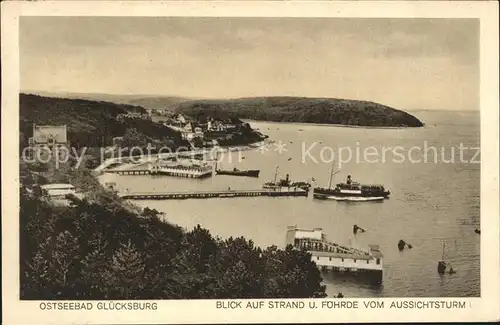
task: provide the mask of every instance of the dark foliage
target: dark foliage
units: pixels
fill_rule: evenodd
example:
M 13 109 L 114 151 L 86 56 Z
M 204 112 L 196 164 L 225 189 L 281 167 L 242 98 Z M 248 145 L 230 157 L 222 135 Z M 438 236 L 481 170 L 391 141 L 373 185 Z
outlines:
M 99 203 L 73 198 L 71 206 L 65 207 L 52 206 L 38 194 L 26 192 L 23 187 L 21 191 L 20 220 L 21 299 L 36 300 L 45 299 L 156 299 L 236 298 L 325 297 L 325 292 L 318 269 L 307 252 L 295 250 L 290 246 L 283 250 L 272 247 L 262 250 L 244 238 L 231 238 L 224 240 L 212 237 L 209 231 L 198 226 L 187 233 L 178 227 L 162 221 L 158 212 L 146 208 L 138 215 L 124 208 L 119 199 L 111 193 L 101 192 Z
M 235 118 L 283 122 L 295 122 L 337 124 L 359 126 L 419 127 L 423 125 L 421 121 L 409 114 L 375 102 L 329 98 L 276 97 L 259 97 L 257 98 L 246 98 L 226 100 L 199 100 L 180 103 L 177 110 L 184 114 L 192 116 L 201 116 L 206 115 L 223 119 Z
M 237 132 L 232 133 L 230 136 L 223 139 L 217 139 L 219 145 L 224 146 L 244 145 L 257 142 L 264 140 L 264 139 L 268 137 L 254 130 L 246 123 L 241 123 L 243 124 L 238 124 L 238 128 Z
M 121 119 L 117 118 L 119 114 L 125 114 L 129 112 L 138 112 L 145 113 L 144 108 L 137 106 L 118 104 L 77 99 L 53 98 L 27 94 L 20 94 L 20 116 L 21 146 L 27 145 L 27 138 L 32 136 L 32 124 L 68 125 L 68 137 L 73 147 L 95 147 L 111 145 L 113 137 L 123 136 L 128 129 L 134 129 L 151 142 L 155 140 L 168 143 L 174 147 L 184 146 L 180 133 L 160 124 L 148 120 L 127 118 Z

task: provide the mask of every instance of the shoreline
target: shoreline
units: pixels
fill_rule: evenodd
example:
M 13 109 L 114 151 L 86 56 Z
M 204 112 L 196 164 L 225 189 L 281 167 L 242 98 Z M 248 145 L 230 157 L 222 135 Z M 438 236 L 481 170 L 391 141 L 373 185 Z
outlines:
M 336 124 L 321 123 L 299 122 L 292 122 L 272 121 L 262 120 L 240 119 L 243 121 L 249 123 L 255 122 L 256 123 L 284 124 L 291 124 L 309 126 L 314 126 L 337 127 L 353 128 L 366 129 L 418 129 L 427 127 L 426 123 L 423 123 L 423 126 L 416 126 L 414 127 L 408 126 L 364 126 L 354 125 Z
M 108 226 L 121 227 L 120 222 L 125 219 L 131 237 L 136 236 L 140 231 L 145 229 L 150 236 L 141 237 L 139 241 L 148 240 L 145 246 L 131 244 L 131 240 L 122 236 L 113 234 L 109 237 L 104 237 L 107 243 L 119 244 L 124 247 L 131 247 L 132 251 L 142 253 L 151 252 L 150 247 L 156 247 L 150 257 L 143 254 L 133 259 L 142 265 L 149 258 L 163 258 L 165 266 L 170 256 L 162 255 L 162 250 L 168 249 L 168 245 L 175 244 L 179 248 L 173 253 L 174 257 L 183 256 L 188 253 L 190 248 L 183 245 L 190 232 L 208 234 L 211 248 L 215 247 L 214 258 L 211 262 L 232 271 L 232 265 L 225 266 L 224 260 L 215 259 L 215 255 L 222 251 L 220 255 L 231 254 L 231 247 L 241 247 L 247 252 L 255 252 L 264 251 L 270 247 L 266 245 L 254 245 L 251 237 L 220 237 L 211 229 L 199 225 L 191 227 L 185 226 L 168 220 L 164 213 L 148 206 L 138 205 L 117 196 L 115 192 L 109 190 L 96 175 L 89 174 L 84 176 L 87 180 L 93 180 L 92 186 L 85 193 L 85 198 L 77 197 L 76 206 L 65 205 L 64 209 L 71 209 L 67 211 L 76 211 L 76 215 L 82 211 L 88 212 L 88 219 L 93 218 L 100 221 L 91 221 L 83 224 L 86 231 L 74 233 L 65 230 L 64 234 L 76 239 L 63 248 L 54 248 L 58 251 L 77 249 L 79 244 L 88 240 L 81 236 L 99 232 L 99 225 L 96 229 L 95 224 Z M 328 297 L 323 275 L 319 272 L 313 272 L 318 268 L 310 256 L 302 253 L 298 250 L 294 250 L 293 256 L 282 254 L 277 258 L 253 254 L 251 255 L 255 262 L 269 263 L 273 266 L 276 261 L 281 263 L 294 262 L 299 270 L 299 276 L 305 276 L 308 281 L 296 280 L 298 284 L 311 291 L 310 296 L 315 297 L 319 294 L 324 298 Z M 74 294 L 75 290 L 72 285 L 81 279 L 82 275 L 92 271 L 92 276 L 99 276 L 100 269 L 96 268 L 89 270 L 84 264 L 82 268 L 75 268 L 77 275 L 68 278 L 63 287 L 69 290 L 58 292 L 52 289 L 50 298 L 37 296 L 38 291 L 32 290 L 31 282 L 42 278 L 43 274 L 38 268 L 34 270 L 26 268 L 31 273 L 25 272 L 20 280 L 21 292 L 25 300 L 38 300 L 58 298 L 65 300 L 78 300 L 82 297 Z M 44 222 L 37 223 L 32 227 L 28 215 L 32 215 L 31 210 L 21 210 L 20 215 L 22 219 L 28 221 L 21 225 L 29 236 L 21 237 L 22 243 L 26 243 L 34 236 L 38 242 L 43 243 L 53 230 L 39 227 Z M 51 210 L 44 209 L 45 214 L 39 213 L 43 209 L 38 209 L 32 220 L 61 220 L 65 218 L 75 225 L 81 219 L 68 217 L 63 214 L 53 212 L 60 208 L 51 198 L 50 201 L 43 201 Z M 195 259 L 191 268 L 175 269 L 169 270 L 177 275 L 192 278 L 202 275 L 216 282 L 218 277 L 217 269 L 204 269 L 199 271 L 193 267 L 198 265 Z M 194 296 L 177 296 L 179 291 L 154 291 L 154 299 L 175 299 L 184 300 L 205 298 L 205 291 L 195 291 L 189 294 Z M 105 295 L 110 291 L 94 291 L 91 286 L 84 286 L 78 288 L 79 292 L 84 292 L 86 298 L 92 300 L 110 299 Z M 287 270 L 267 271 L 268 267 L 254 273 L 263 281 L 272 281 L 277 276 L 289 274 Z M 36 244 L 33 249 L 24 250 L 21 259 L 28 263 L 34 259 L 35 253 L 40 252 Z M 136 283 L 148 278 L 138 275 L 134 283 L 140 290 L 130 292 L 134 295 L 139 295 L 143 289 L 143 282 Z M 241 299 L 251 299 L 253 292 L 243 290 L 238 293 Z M 103 250 L 107 247 L 113 252 L 121 252 L 119 245 L 103 245 Z M 61 285 L 50 278 L 45 286 L 57 288 Z M 153 299 L 150 297 L 135 296 L 131 297 L 120 297 L 115 299 Z M 195 239 L 193 245 L 206 245 L 208 240 Z M 313 288 L 310 283 L 308 275 L 312 275 L 316 282 Z M 83 256 L 94 256 L 95 249 Z M 123 209 L 120 214 L 112 213 L 117 209 Z M 167 237 L 170 242 L 160 240 L 162 236 Z M 108 274 L 121 276 L 121 271 Z M 263 300 L 266 296 L 267 292 L 261 292 Z M 287 247 L 280 247 L 279 250 L 284 252 Z M 150 274 L 155 275 L 157 270 L 153 269 Z M 110 287 L 114 286 L 117 281 L 111 282 Z M 219 292 L 209 292 L 214 295 L 222 293 Z M 184 283 L 180 283 L 179 288 L 183 288 Z M 156 217 L 160 222 L 154 222 Z M 22 184 L 23 189 L 28 185 Z M 125 265 L 126 261 L 119 264 Z M 30 198 L 26 196 L 28 203 Z M 225 246 L 229 242 L 231 246 Z M 240 255 L 234 255 L 237 259 Z M 147 231 L 152 229 L 156 231 Z M 31 265 L 27 263 L 23 265 Z M 282 285 L 286 288 L 286 284 Z M 123 290 L 120 294 L 124 294 Z
M 91 171 L 96 173 L 100 173 L 107 169 L 110 164 L 117 163 L 124 163 L 120 160 L 128 159 L 132 159 L 139 163 L 145 163 L 152 160 L 154 157 L 158 157 L 164 158 L 181 155 L 183 154 L 188 155 L 205 154 L 209 154 L 215 152 L 247 151 L 254 150 L 258 148 L 257 144 L 262 142 L 266 144 L 272 143 L 275 141 L 268 138 L 265 138 L 260 141 L 250 143 L 245 145 L 233 146 L 222 146 L 209 148 L 203 148 L 195 150 L 157 154 L 152 154 L 148 156 L 144 155 L 130 156 L 111 158 L 106 159 L 98 166 Z

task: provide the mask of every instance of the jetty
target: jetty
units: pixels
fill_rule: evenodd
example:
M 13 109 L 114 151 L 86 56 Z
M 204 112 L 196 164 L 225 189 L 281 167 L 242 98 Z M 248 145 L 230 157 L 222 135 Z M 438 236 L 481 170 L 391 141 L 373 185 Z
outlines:
M 317 266 L 324 270 L 329 270 L 342 273 L 345 272 L 362 276 L 368 279 L 373 283 L 378 284 L 382 282 L 383 272 L 383 256 L 378 245 L 370 245 L 365 249 L 360 249 L 337 244 L 329 240 L 323 232 L 322 228 L 306 229 L 300 229 L 295 226 L 288 226 L 286 237 L 286 244 L 291 245 L 297 249 L 306 249 L 311 255 L 311 259 L 315 262 Z
M 122 199 L 135 200 L 168 200 L 191 199 L 229 198 L 242 197 L 308 197 L 308 191 L 298 188 L 289 188 L 291 189 L 273 190 L 233 190 L 209 191 L 170 192 L 154 192 L 132 193 L 124 193 L 119 195 Z
M 151 174 L 151 171 L 147 169 L 124 169 L 122 170 L 106 170 L 103 172 L 108 173 L 122 175 L 147 175 Z

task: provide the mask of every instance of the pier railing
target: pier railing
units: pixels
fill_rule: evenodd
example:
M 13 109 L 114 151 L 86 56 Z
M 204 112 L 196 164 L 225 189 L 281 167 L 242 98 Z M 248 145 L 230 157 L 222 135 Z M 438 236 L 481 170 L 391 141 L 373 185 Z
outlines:
M 208 172 L 212 171 L 213 168 L 211 166 L 203 167 L 196 167 L 176 166 L 161 166 L 160 164 L 160 166 L 153 168 L 150 169 L 151 173 L 155 173 L 162 170 L 169 170 L 183 172 L 200 172 L 200 173 L 204 172 Z
M 265 196 L 276 197 L 283 196 L 298 197 L 300 196 L 307 197 L 308 191 L 298 188 L 294 188 L 289 190 L 236 190 L 202 191 L 171 192 L 149 192 L 127 193 L 122 193 L 118 194 L 121 198 L 125 199 L 148 200 L 162 200 L 177 199 L 200 198 L 220 198 L 243 197 L 250 197 Z
M 332 253 L 347 254 L 357 254 L 361 256 L 365 256 L 367 257 L 371 255 L 368 252 L 358 249 L 350 247 L 346 247 L 329 241 L 325 239 L 320 240 L 311 238 L 296 238 L 294 241 L 294 246 L 298 248 L 304 248 L 309 251 L 322 252 Z
M 119 194 L 120 196 L 135 195 L 139 196 L 142 195 L 151 195 L 166 194 L 164 195 L 173 194 L 203 194 L 234 193 L 240 193 L 242 192 L 247 193 L 251 193 L 272 192 L 272 193 L 276 192 L 280 192 L 280 190 L 262 189 L 264 190 L 220 190 L 198 191 L 193 191 L 177 192 L 173 191 L 167 192 L 141 192 L 127 193 L 123 193 Z M 285 192 L 306 192 L 306 191 L 298 188 L 294 188 Z

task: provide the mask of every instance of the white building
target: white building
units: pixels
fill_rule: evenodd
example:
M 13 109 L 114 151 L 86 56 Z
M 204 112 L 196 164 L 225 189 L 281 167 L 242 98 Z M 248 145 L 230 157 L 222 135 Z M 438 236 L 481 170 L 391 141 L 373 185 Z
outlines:
M 43 195 L 49 198 L 52 203 L 56 205 L 61 205 L 65 206 L 69 204 L 69 200 L 67 199 L 67 195 L 73 195 L 78 198 L 82 199 L 83 197 L 82 193 L 78 193 L 73 185 L 61 183 L 51 184 L 41 185 L 40 187 Z
M 372 280 L 377 283 L 382 282 L 383 268 L 383 256 L 378 245 L 369 245 L 366 250 L 340 245 L 328 240 L 323 233 L 321 228 L 315 228 L 311 230 L 304 229 L 300 229 L 294 226 L 289 226 L 287 230 L 286 241 L 286 245 L 291 245 L 298 249 L 306 249 L 311 255 L 311 260 L 315 262 L 317 266 L 323 269 L 329 269 L 336 272 L 346 272 L 361 273 L 368 276 Z
M 193 128 L 192 123 L 187 123 L 183 128 L 184 131 L 190 133 L 192 133 L 193 132 Z
M 58 184 L 49 184 L 41 185 L 40 188 L 42 189 L 42 193 L 49 196 L 50 198 L 55 199 L 63 199 L 67 197 L 65 196 L 71 194 L 75 195 L 76 194 L 76 190 L 74 186 L 70 184 L 60 183 L 56 183 Z
M 181 114 L 179 114 L 177 118 L 177 121 L 183 124 L 187 123 L 186 122 L 186 121 L 185 117 Z
M 67 129 L 67 125 L 59 125 L 61 126 L 53 125 L 39 125 L 33 124 L 33 136 L 29 140 L 30 146 L 39 147 L 43 147 L 54 148 L 60 146 L 68 146 Z

